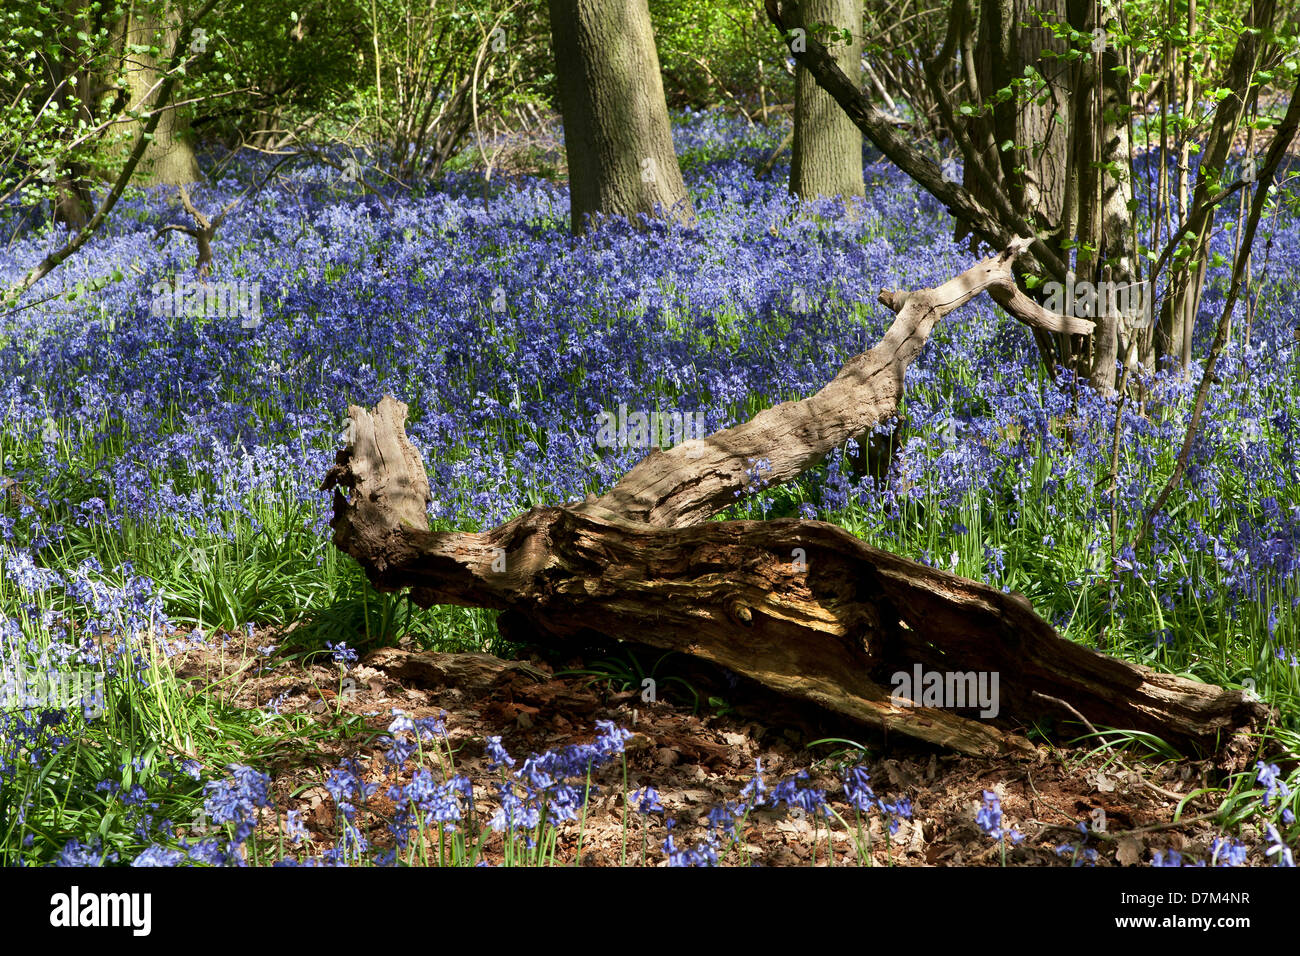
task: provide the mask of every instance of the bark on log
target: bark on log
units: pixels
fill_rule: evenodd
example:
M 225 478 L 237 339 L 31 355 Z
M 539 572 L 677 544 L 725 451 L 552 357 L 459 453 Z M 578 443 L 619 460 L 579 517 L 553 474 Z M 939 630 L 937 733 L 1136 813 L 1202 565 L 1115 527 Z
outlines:
M 519 674 L 533 680 L 543 680 L 548 676 L 527 663 L 504 660 L 485 653 L 455 653 L 424 651 L 411 651 L 385 646 L 366 656 L 364 663 L 408 685 L 424 687 L 453 687 L 472 692 L 483 692 L 500 682 L 504 675 Z
M 1024 721 L 1055 717 L 1154 733 L 1185 752 L 1217 753 L 1233 762 L 1248 751 L 1246 736 L 1269 712 L 1239 692 L 1159 673 L 1111 658 L 1060 637 L 1026 599 L 875 549 L 833 524 L 799 520 L 713 522 L 708 519 L 751 490 L 747 461 L 767 458 L 769 485 L 794 478 L 843 442 L 896 413 L 905 371 L 940 318 L 983 291 L 1005 298 L 1013 314 L 1032 327 L 1087 334 L 1092 323 L 1050 315 L 1015 290 L 1010 264 L 1029 244 L 1022 240 L 935 289 L 879 295 L 898 314 L 878 346 L 850 360 L 830 384 L 808 399 L 776 405 L 741 425 L 649 455 L 606 494 L 568 507 L 539 507 L 483 534 L 428 530 L 429 485 L 423 462 L 404 434 L 407 406 L 386 395 L 373 411 L 350 405 L 351 443 L 339 452 L 323 486 L 334 489 L 333 542 L 362 565 L 375 587 L 389 592 L 406 588 L 419 606 L 446 603 L 498 609 L 529 624 L 543 639 L 630 640 L 707 659 L 777 690 L 871 725 L 966 753 L 1030 754 L 1034 748 L 1020 734 L 952 710 L 906 705 L 892 697 L 891 676 L 898 671 L 997 673 L 1001 717 Z

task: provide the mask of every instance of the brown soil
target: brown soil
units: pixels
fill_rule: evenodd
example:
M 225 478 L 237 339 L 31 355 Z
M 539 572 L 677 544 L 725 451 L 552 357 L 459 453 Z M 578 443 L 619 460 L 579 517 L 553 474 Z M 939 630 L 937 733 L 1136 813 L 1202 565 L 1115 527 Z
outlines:
M 647 865 L 664 865 L 665 816 L 677 821 L 672 833 L 679 849 L 692 848 L 707 833 L 709 809 L 740 797 L 760 759 L 767 789 L 803 769 L 811 771 L 803 785 L 821 788 L 845 822 L 813 820 L 796 811 L 759 806 L 746 819 L 740 844 L 719 855 L 722 865 L 826 865 L 829 844 L 836 865 L 1001 865 L 1003 845 L 982 833 L 975 820 L 986 789 L 999 795 L 1005 826 L 1014 826 L 1025 839 L 1004 849 L 1007 866 L 1071 866 L 1076 854 L 1057 855 L 1062 844 L 1097 850 L 1096 865 L 1149 865 L 1154 850 L 1177 849 L 1189 862 L 1210 857 L 1209 846 L 1220 833 L 1209 818 L 1217 803 L 1199 796 L 1188 800 L 1174 823 L 1176 806 L 1214 773 L 1208 763 L 1144 761 L 1088 747 L 1074 749 L 1041 741 L 1036 761 L 961 757 L 920 748 L 901 738 L 890 740 L 789 705 L 758 688 L 699 671 L 686 675 L 701 697 L 696 709 L 688 698 L 644 703 L 640 689 L 621 690 L 590 676 L 560 676 L 541 658 L 509 662 L 483 655 L 442 655 L 402 647 L 377 650 L 346 670 L 326 659 L 311 665 L 262 656 L 255 648 L 275 641 L 266 633 L 250 639 L 230 635 L 172 658 L 177 679 L 197 693 L 219 694 L 232 706 L 265 709 L 273 702 L 280 715 L 304 715 L 338 731 L 299 749 L 290 738 L 269 766 L 277 810 L 299 809 L 312 837 L 297 857 L 318 856 L 338 840 L 338 814 L 324 780 L 343 758 L 356 757 L 366 780 L 381 784 L 357 819 L 376 851 L 393 844 L 383 825 L 395 809 L 385 790 L 399 779 L 387 767 L 383 740 L 395 708 L 418 718 L 446 714 L 445 723 L 454 771 L 472 779 L 482 827 L 494 809 L 500 772 L 488 769 L 484 738 L 497 734 L 519 767 L 529 754 L 594 739 L 596 720 L 610 720 L 634 733 L 626 750 L 628 794 L 646 785 L 656 788 L 666 813 L 646 817 L 627 809 L 621 764 L 597 770 L 585 820 L 559 824 L 555 862 L 606 865 L 641 863 L 642 835 L 648 825 Z M 879 812 L 864 820 L 859 834 L 836 768 L 862 761 L 877 797 L 912 800 L 913 814 L 888 838 Z M 1248 827 L 1241 832 L 1255 866 L 1265 862 L 1257 834 Z M 501 836 L 490 837 L 484 856 L 489 864 L 501 861 Z M 1105 831 L 1082 835 L 1077 824 L 1100 820 L 1103 811 Z M 857 741 L 868 749 L 860 751 L 843 742 L 808 745 L 827 736 Z M 350 715 L 360 715 L 368 732 L 344 731 Z M 268 734 L 293 736 L 269 717 Z M 410 782 L 409 764 L 400 782 Z

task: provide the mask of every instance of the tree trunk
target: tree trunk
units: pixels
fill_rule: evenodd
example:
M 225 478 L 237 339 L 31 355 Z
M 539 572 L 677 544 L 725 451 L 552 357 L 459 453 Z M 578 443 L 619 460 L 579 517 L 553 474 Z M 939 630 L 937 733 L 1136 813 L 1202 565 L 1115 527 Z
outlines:
M 1083 0 L 982 0 L 977 24 L 973 0 L 959 0 L 951 5 L 946 38 L 938 55 L 922 52 L 927 88 L 937 107 L 943 129 L 950 131 L 966 162 L 961 184 L 940 170 L 894 130 L 823 45 L 809 36 L 805 47 L 790 46 L 801 67 L 889 159 L 948 207 L 957 221 L 956 234 L 1004 248 L 1012 236 L 1033 236 L 1033 262 L 1021 263 L 1024 271 L 1066 286 L 1074 276 L 1067 273 L 1071 249 L 1082 246 L 1077 279 L 1097 284 L 1108 273 L 1117 286 L 1136 278 L 1136 237 L 1129 205 L 1132 196 L 1128 134 L 1129 93 L 1113 43 L 1080 59 L 1051 28 L 1054 23 L 1090 37 L 1096 23 L 1094 5 Z M 1056 345 L 1040 330 L 1034 334 L 1048 371 L 1054 371 L 1056 355 L 1101 391 L 1114 390 L 1117 317 L 1101 314 L 1096 332 L 1090 338 L 1059 336 Z M 770 21 L 785 35 L 796 13 L 791 3 L 764 0 Z
M 538 508 L 483 534 L 428 531 L 429 482 L 421 458 L 404 433 L 406 406 L 387 395 L 372 412 L 351 405 L 351 443 L 338 454 L 323 486 L 334 489 L 334 544 L 358 560 L 377 589 L 407 589 L 416 604 L 450 603 L 501 609 L 500 625 L 543 641 L 633 641 L 699 656 L 777 690 L 870 725 L 966 753 L 1032 754 L 1033 748 L 1011 722 L 1054 718 L 1147 731 L 1189 751 L 1218 752 L 1224 762 L 1238 766 L 1253 753 L 1248 734 L 1269 712 L 1243 695 L 1118 661 L 1059 637 L 1024 598 L 871 548 L 851 534 L 828 523 L 787 519 L 763 522 L 707 520 L 753 489 L 748 462 L 764 457 L 766 486 L 792 479 L 844 441 L 896 412 L 908 368 L 938 320 L 986 290 L 1025 324 L 1051 332 L 1086 332 L 1092 324 L 1047 313 L 1017 290 L 1010 265 L 1030 244 L 1025 239 L 935 289 L 879 295 L 897 317 L 877 346 L 851 360 L 816 396 L 766 409 L 746 423 L 648 455 L 605 495 L 566 507 Z M 966 696 L 927 702 L 919 690 L 899 691 L 913 673 L 949 687 L 975 679 L 996 688 L 989 703 Z
M 166 105 L 139 167 L 139 177 L 144 183 L 177 185 L 197 181 L 201 174 L 191 141 L 188 114 Z M 126 43 L 148 46 L 158 45 L 165 53 L 173 49 L 178 30 L 180 12 L 169 4 L 161 17 L 147 6 L 129 14 L 124 32 Z M 145 111 L 157 103 L 157 92 L 149 94 L 159 82 L 160 72 L 157 60 L 151 53 L 125 53 L 125 66 L 130 96 L 129 109 Z M 127 127 L 138 136 L 142 123 L 134 123 Z M 173 99 L 180 99 L 179 90 Z
M 1096 143 L 1098 192 L 1095 219 L 1097 232 L 1096 255 L 1089 257 L 1090 281 L 1108 283 L 1107 289 L 1130 284 L 1137 279 L 1137 250 L 1132 208 L 1133 194 L 1131 172 L 1132 161 L 1129 137 L 1131 97 L 1124 65 L 1111 38 L 1120 30 L 1120 22 L 1104 7 L 1101 27 L 1108 33 L 1105 49 L 1092 66 L 1093 94 L 1096 98 L 1093 127 Z M 1113 393 L 1116 382 L 1120 317 L 1112 313 L 1108 306 L 1112 296 L 1108 293 L 1099 300 L 1100 309 L 1094 334 L 1091 339 L 1091 363 L 1086 372 L 1093 387 L 1104 393 Z
M 1212 198 L 1218 192 L 1219 180 L 1244 115 L 1260 52 L 1265 48 L 1265 35 L 1271 30 L 1276 12 L 1276 0 L 1255 0 L 1246 19 L 1247 29 L 1239 36 L 1223 84 L 1231 92 L 1218 101 L 1205 147 L 1193 195 L 1184 203 L 1182 231 L 1194 253 L 1183 260 L 1170 260 L 1170 274 L 1164 298 L 1160 305 L 1156 339 L 1157 357 L 1176 355 L 1184 367 L 1190 361 L 1195 319 L 1204 280 L 1209 237 L 1212 233 L 1215 207 Z M 1189 12 L 1189 19 L 1195 16 L 1194 6 Z M 1194 86 L 1188 78 L 1186 90 Z
M 865 196 L 862 155 L 863 135 L 830 95 L 820 88 L 806 68 L 799 65 L 796 69 L 796 89 L 790 190 L 803 199 L 834 195 Z M 799 9 L 801 27 L 810 32 L 822 24 L 852 31 L 852 43 L 835 42 L 829 47 L 836 62 L 853 83 L 860 86 L 862 53 L 862 0 L 803 0 Z
M 549 0 L 550 12 L 570 183 L 572 230 L 583 233 L 590 215 L 607 214 L 635 218 L 639 215 L 667 215 L 681 222 L 693 222 L 694 215 L 674 151 L 647 0 Z
M 1033 66 L 1048 84 L 1044 102 L 1021 95 L 990 104 L 990 113 L 971 119 L 971 139 L 986 151 L 986 161 L 1000 173 L 1013 199 L 1037 227 L 1053 234 L 1060 229 L 1069 164 L 1068 139 L 1070 125 L 1064 104 L 1069 98 L 1069 61 L 1064 58 L 1068 44 L 1036 21 L 1039 14 L 1050 21 L 1066 22 L 1065 0 L 983 0 L 973 58 L 978 83 L 971 83 L 968 69 L 963 69 L 969 98 L 975 103 L 1023 78 L 1026 66 Z M 967 186 L 987 206 L 991 199 L 976 181 Z M 1010 141 L 1016 148 L 1001 150 L 997 145 Z M 1060 59 L 1043 55 L 1047 51 L 1059 55 Z
M 93 109 L 106 91 L 103 77 L 89 66 L 80 44 L 70 39 L 78 32 L 93 34 L 101 24 L 99 10 L 92 11 L 86 0 L 65 3 L 60 11 L 59 35 L 66 38 L 60 44 L 61 55 L 45 61 L 49 85 L 46 95 L 54 94 L 60 106 L 74 115 L 77 123 L 69 123 L 64 129 L 69 140 L 76 136 L 79 124 L 92 125 L 97 121 Z M 84 167 L 78 162 L 68 162 L 59 172 L 52 201 L 53 220 L 75 231 L 82 229 L 93 214 L 94 204 Z
M 89 221 L 95 205 L 84 178 L 74 169 L 66 175 L 60 177 L 55 184 L 55 194 L 52 204 L 53 221 L 67 226 L 72 231 L 80 231 Z
M 976 106 L 987 105 L 988 113 L 977 113 L 967 121 L 969 141 L 1021 218 L 1052 238 L 1054 252 L 1066 261 L 1060 237 L 1073 234 L 1068 231 L 1069 191 L 1073 183 L 1070 148 L 1075 127 L 1068 106 L 1071 94 L 1071 65 L 1064 56 L 1069 46 L 1048 27 L 1052 22 L 1067 22 L 1066 0 L 982 0 L 977 32 L 973 23 L 973 0 L 957 0 L 952 7 L 950 29 L 959 40 L 966 99 Z M 1059 351 L 1053 338 L 1040 333 L 1035 336 L 1041 358 L 1053 376 L 1058 362 L 1070 363 L 1070 337 L 1061 335 Z M 1042 78 L 1045 96 L 991 97 L 1022 79 L 1031 66 Z M 994 209 L 997 198 L 978 176 L 966 176 L 965 185 L 982 204 Z M 958 219 L 954 235 L 959 241 L 971 233 L 967 223 Z M 1009 141 L 1014 148 L 1000 148 Z

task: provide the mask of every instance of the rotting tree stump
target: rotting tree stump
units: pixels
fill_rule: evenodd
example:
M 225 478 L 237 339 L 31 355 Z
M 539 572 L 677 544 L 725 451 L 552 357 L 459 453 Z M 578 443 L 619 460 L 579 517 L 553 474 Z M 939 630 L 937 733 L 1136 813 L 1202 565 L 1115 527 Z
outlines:
M 790 480 L 897 411 L 905 373 L 938 320 L 985 290 L 1026 326 L 1044 331 L 1088 334 L 1093 323 L 1046 312 L 1016 288 L 1010 265 L 1029 243 L 1021 240 L 934 289 L 878 296 L 897 316 L 877 346 L 855 357 L 815 396 L 765 409 L 748 422 L 647 455 L 608 492 L 564 507 L 537 507 L 486 533 L 432 532 L 428 526 L 429 485 L 424 463 L 405 435 L 406 405 L 386 395 L 372 411 L 350 405 L 350 443 L 338 453 L 322 487 L 335 489 L 332 524 L 334 544 L 357 560 L 379 591 L 404 590 L 417 605 L 450 604 L 498 609 L 506 620 L 525 623 L 542 640 L 629 641 L 704 658 L 774 689 L 874 727 L 970 754 L 1032 754 L 1034 745 L 1006 725 L 1048 717 L 1153 733 L 1186 753 L 1211 754 L 1231 766 L 1249 757 L 1251 736 L 1270 715 L 1268 708 L 1240 693 L 1120 661 L 1065 639 L 1035 613 L 1027 599 L 876 549 L 835 525 L 809 520 L 708 521 L 752 488 L 751 462 L 766 459 L 765 485 Z M 887 685 L 893 673 L 928 672 L 997 674 L 999 723 L 897 699 Z

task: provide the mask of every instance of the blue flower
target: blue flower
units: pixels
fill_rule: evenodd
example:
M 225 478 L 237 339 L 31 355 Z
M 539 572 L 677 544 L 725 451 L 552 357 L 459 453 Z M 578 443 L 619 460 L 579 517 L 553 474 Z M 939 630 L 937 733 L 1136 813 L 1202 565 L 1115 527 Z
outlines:
M 296 844 L 301 842 L 309 836 L 308 832 L 302 820 L 301 811 L 296 809 L 290 809 L 286 815 L 285 832 L 286 836 L 291 842 Z
M 829 815 L 829 808 L 826 802 L 824 790 L 812 788 L 802 788 L 798 785 L 800 781 L 806 781 L 809 777 L 808 770 L 800 770 L 796 775 L 778 783 L 771 791 L 773 808 L 783 803 L 792 809 L 797 809 L 809 815 Z
M 863 766 L 859 765 L 843 771 L 842 776 L 846 797 L 851 806 L 861 812 L 869 812 L 876 803 L 877 798 L 869 782 L 870 778 Z
M 750 808 L 763 805 L 766 801 L 765 793 L 766 787 L 763 780 L 761 762 L 761 758 L 756 758 L 755 776 L 741 789 L 741 796 L 745 798 L 746 806 Z
M 710 830 L 715 831 L 719 834 L 726 834 L 733 839 L 739 839 L 740 833 L 740 826 L 745 813 L 745 808 L 729 801 L 721 805 L 711 808 L 708 817 Z
M 1271 824 L 1266 824 L 1266 834 L 1270 845 L 1264 854 L 1269 857 L 1276 857 L 1275 866 L 1293 868 L 1295 864 L 1292 851 L 1285 843 L 1275 827 Z
M 1258 783 L 1263 784 L 1266 788 L 1262 802 L 1264 807 L 1268 808 L 1272 799 L 1276 797 L 1286 800 L 1291 794 L 1291 790 L 1283 777 L 1279 768 L 1276 764 L 1266 764 L 1262 761 L 1257 761 L 1256 765 L 1257 775 L 1256 779 Z
M 356 650 L 349 648 L 345 642 L 340 642 L 336 644 L 326 641 L 326 647 L 332 650 L 332 658 L 334 662 L 346 665 L 356 662 L 358 658 L 358 653 Z
M 630 795 L 629 802 L 639 814 L 646 815 L 665 811 L 660 802 L 659 795 L 654 788 L 648 786 Z
M 97 838 L 93 844 L 84 844 L 75 839 L 69 840 L 60 852 L 59 856 L 54 865 L 58 867 L 96 867 L 115 862 L 118 855 L 114 852 L 106 852 L 103 847 L 102 839 Z
M 177 866 L 186 859 L 186 853 L 181 850 L 165 848 L 155 845 L 151 845 L 135 857 L 131 864 L 132 867 L 172 867 Z
M 486 738 L 485 745 L 490 768 L 495 769 L 502 765 L 511 767 L 515 766 L 515 761 L 504 748 L 501 736 L 490 736 Z
M 976 822 L 980 829 L 989 837 L 996 840 L 1009 839 L 1013 844 L 1018 844 L 1025 838 L 1016 828 L 1004 829 L 1002 825 L 1003 814 L 999 798 L 994 791 L 983 790 L 983 803 L 976 816 Z
M 688 850 L 682 850 L 677 847 L 670 833 L 662 845 L 670 867 L 697 867 L 716 866 L 718 862 L 716 839 L 714 833 L 710 832 L 702 842 L 698 843 L 694 849 Z
M 237 851 L 253 833 L 260 808 L 270 807 L 269 791 L 270 777 L 245 765 L 232 764 L 228 766 L 230 779 L 205 784 L 204 810 L 218 826 L 228 824 L 233 826 L 232 837 L 220 855 L 223 862 L 227 859 L 239 862 Z M 204 848 L 202 854 L 216 858 Z
M 1211 847 L 1211 858 L 1214 866 L 1237 867 L 1246 866 L 1247 856 L 1247 848 L 1239 840 L 1215 838 Z
M 1004 833 L 1001 828 L 1002 812 L 998 796 L 992 791 L 984 790 L 983 795 L 983 804 L 976 817 L 976 823 L 985 834 L 994 839 L 1000 839 Z

